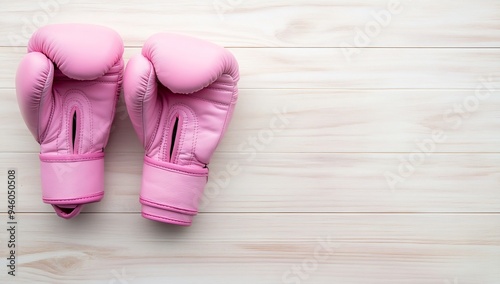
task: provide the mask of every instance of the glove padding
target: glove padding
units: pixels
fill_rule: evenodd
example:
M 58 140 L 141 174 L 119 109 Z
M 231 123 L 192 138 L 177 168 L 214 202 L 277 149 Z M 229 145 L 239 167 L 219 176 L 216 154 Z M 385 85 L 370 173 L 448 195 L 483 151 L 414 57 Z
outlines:
M 208 165 L 212 156 L 230 121 L 238 95 L 237 83 L 239 79 L 238 65 L 233 55 L 224 48 L 202 40 L 180 35 L 161 33 L 150 37 L 144 45 L 141 54 L 134 57 L 128 63 L 124 77 L 124 93 L 128 112 L 135 130 L 145 150 L 143 174 L 140 199 L 143 217 L 153 220 L 180 225 L 190 225 L 193 217 L 198 211 L 198 204 L 208 177 Z
M 21 61 L 16 76 L 16 89 L 19 106 L 26 124 L 37 142 L 41 145 L 40 156 L 43 201 L 53 206 L 57 214 L 64 218 L 71 218 L 79 213 L 83 204 L 100 201 L 104 193 L 104 148 L 107 143 L 122 80 L 123 66 L 123 41 L 116 32 L 106 27 L 78 24 L 47 25 L 34 33 L 28 44 L 28 52 Z

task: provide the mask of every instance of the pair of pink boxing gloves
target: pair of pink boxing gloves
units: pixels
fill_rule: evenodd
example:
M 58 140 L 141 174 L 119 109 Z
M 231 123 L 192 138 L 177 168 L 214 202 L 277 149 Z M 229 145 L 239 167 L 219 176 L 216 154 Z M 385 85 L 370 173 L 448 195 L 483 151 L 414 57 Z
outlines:
M 154 35 L 147 40 L 142 49 L 142 53 L 133 57 L 128 63 L 125 71 L 122 57 L 124 49 L 122 39 L 115 31 L 101 26 L 77 24 L 48 25 L 36 31 L 28 43 L 28 52 L 21 61 L 16 76 L 16 88 L 18 101 L 22 115 L 29 129 L 41 147 L 40 153 L 42 190 L 43 201 L 52 205 L 58 215 L 66 219 L 78 215 L 84 204 L 100 201 L 104 194 L 104 149 L 107 143 L 123 81 L 124 95 L 128 113 L 136 133 L 145 150 L 140 199 L 144 218 L 179 225 L 190 225 L 198 210 L 198 203 L 208 178 L 208 164 L 230 121 L 238 95 L 237 83 L 239 79 L 238 65 L 232 54 L 223 48 L 205 41 L 185 36 L 163 33 Z

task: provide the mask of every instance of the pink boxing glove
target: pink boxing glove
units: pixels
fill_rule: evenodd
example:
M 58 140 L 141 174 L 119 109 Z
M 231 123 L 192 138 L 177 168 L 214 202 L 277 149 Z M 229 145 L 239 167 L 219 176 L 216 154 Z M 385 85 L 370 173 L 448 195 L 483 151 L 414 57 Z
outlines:
M 238 95 L 237 83 L 239 79 L 238 65 L 232 54 L 223 48 L 205 41 L 185 36 L 170 34 L 156 34 L 148 39 L 142 50 L 142 54 L 132 58 L 127 65 L 124 77 L 124 90 L 126 106 L 134 128 L 145 150 L 142 182 L 140 199 L 143 217 L 162 222 L 188 226 L 198 211 L 198 204 L 208 177 L 208 163 L 227 127 L 232 115 Z
M 40 151 L 42 190 L 43 201 L 52 205 L 59 216 L 65 218 L 76 216 L 81 210 L 83 204 L 100 201 L 104 193 L 104 155 L 103 150 L 107 143 L 122 80 L 123 66 L 123 43 L 119 35 L 111 29 L 99 26 L 76 24 L 47 25 L 34 33 L 28 44 L 28 52 L 22 60 L 17 70 L 16 81 L 17 98 L 22 115 L 29 129 L 41 147 Z

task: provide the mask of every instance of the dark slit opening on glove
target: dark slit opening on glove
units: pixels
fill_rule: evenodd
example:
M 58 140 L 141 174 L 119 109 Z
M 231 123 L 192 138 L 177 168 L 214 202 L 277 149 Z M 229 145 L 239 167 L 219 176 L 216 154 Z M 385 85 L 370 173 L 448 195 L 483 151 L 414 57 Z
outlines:
M 180 118 L 176 117 L 172 132 L 171 142 L 170 149 L 169 159 L 172 160 L 172 157 L 175 144 L 175 140 L 177 135 L 177 131 L 179 119 Z

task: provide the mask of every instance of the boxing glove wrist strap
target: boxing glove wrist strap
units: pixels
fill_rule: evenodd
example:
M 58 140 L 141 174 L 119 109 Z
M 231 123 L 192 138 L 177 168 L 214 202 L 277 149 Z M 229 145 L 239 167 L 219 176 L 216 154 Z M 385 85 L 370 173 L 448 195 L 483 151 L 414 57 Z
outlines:
M 198 203 L 201 196 L 208 177 L 208 169 L 184 166 L 158 161 L 146 156 L 144 160 L 143 175 L 140 201 L 142 205 L 142 215 L 146 218 L 158 221 L 180 225 L 190 225 L 194 216 L 198 213 Z
M 77 155 L 69 155 L 40 154 L 41 168 L 42 190 L 43 201 L 48 204 L 65 206 L 63 205 L 77 205 L 100 201 L 104 194 L 104 153 L 96 153 Z

